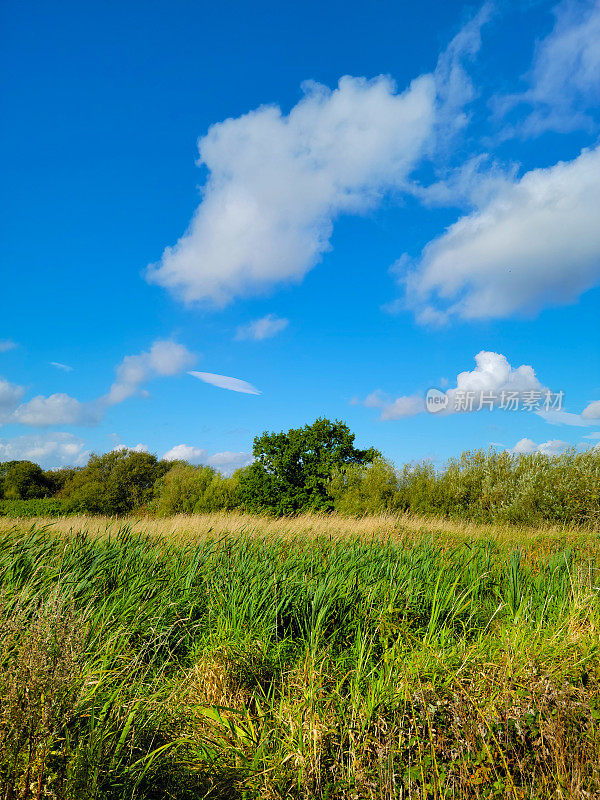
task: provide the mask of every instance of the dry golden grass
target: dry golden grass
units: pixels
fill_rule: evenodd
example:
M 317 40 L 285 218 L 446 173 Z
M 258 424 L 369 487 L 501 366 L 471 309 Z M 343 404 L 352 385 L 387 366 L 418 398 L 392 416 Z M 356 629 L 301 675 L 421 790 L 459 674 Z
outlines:
M 85 531 L 88 535 L 103 536 L 116 533 L 124 524 L 130 525 L 132 529 L 153 536 L 166 538 L 174 543 L 191 544 L 207 538 L 219 538 L 223 536 L 252 536 L 268 538 L 312 539 L 323 537 L 333 541 L 353 538 L 400 541 L 410 541 L 417 537 L 431 536 L 441 544 L 453 545 L 466 541 L 481 539 L 496 540 L 499 544 L 514 545 L 541 542 L 551 545 L 577 543 L 590 537 L 597 538 L 600 532 L 596 529 L 554 524 L 538 526 L 453 520 L 437 517 L 423 517 L 410 514 L 387 514 L 359 517 L 346 517 L 334 514 L 307 513 L 292 517 L 275 518 L 265 515 L 254 515 L 237 512 L 216 512 L 206 514 L 186 515 L 182 514 L 161 518 L 147 516 L 111 517 L 77 515 L 60 518 L 43 518 L 17 519 L 0 516 L 0 532 L 9 530 L 14 527 L 48 526 L 54 531 L 68 535 Z

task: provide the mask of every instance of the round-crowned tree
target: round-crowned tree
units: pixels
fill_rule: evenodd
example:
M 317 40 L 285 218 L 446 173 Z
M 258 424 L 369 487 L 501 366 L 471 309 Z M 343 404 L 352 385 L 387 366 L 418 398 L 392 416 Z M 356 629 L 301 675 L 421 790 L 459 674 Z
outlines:
M 328 489 L 332 477 L 336 471 L 350 464 L 368 464 L 380 454 L 373 448 L 359 449 L 354 446 L 355 437 L 344 422 L 319 418 L 313 424 L 279 433 L 266 432 L 254 439 L 253 454 L 256 461 L 240 473 L 240 498 L 245 508 L 252 511 L 267 510 L 279 515 L 311 510 L 332 510 L 333 502 Z

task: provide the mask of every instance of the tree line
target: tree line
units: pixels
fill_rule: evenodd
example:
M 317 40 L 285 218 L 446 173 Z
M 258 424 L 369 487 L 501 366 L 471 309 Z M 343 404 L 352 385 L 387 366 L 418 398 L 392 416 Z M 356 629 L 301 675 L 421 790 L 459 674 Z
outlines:
M 354 446 L 355 437 L 344 422 L 320 418 L 310 425 L 284 432 L 265 432 L 254 440 L 252 464 L 225 477 L 209 466 L 195 466 L 183 461 L 160 461 L 154 454 L 118 449 L 102 455 L 93 454 L 85 467 L 45 470 L 31 461 L 0 462 L 0 513 L 12 516 L 56 515 L 77 513 L 106 515 L 198 513 L 236 510 L 284 515 L 310 511 L 360 515 L 389 512 L 409 512 L 488 521 L 533 522 L 544 520 L 560 522 L 597 522 L 600 518 L 600 450 L 569 451 L 555 457 L 541 454 L 516 455 L 505 451 L 467 451 L 438 470 L 428 461 L 403 465 L 399 470 L 374 448 L 360 449 Z

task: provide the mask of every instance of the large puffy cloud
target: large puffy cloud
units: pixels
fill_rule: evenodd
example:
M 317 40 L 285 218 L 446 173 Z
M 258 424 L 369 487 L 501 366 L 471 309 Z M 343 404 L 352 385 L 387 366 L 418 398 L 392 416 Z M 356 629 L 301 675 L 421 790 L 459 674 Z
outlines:
M 225 474 L 229 474 L 236 469 L 249 465 L 253 460 L 251 453 L 226 451 L 215 453 L 211 455 L 207 450 L 190 445 L 180 444 L 173 447 L 163 455 L 163 459 L 169 461 L 183 460 L 196 465 L 202 464 L 210 466 Z
M 334 90 L 309 80 L 302 85 L 303 97 L 286 116 L 277 105 L 265 105 L 236 118 L 217 123 L 199 141 L 199 164 L 208 170 L 201 201 L 186 231 L 174 246 L 166 248 L 159 262 L 148 267 L 147 279 L 168 289 L 186 302 L 204 301 L 222 307 L 237 297 L 263 293 L 277 284 L 299 282 L 329 248 L 334 220 L 342 214 L 362 214 L 378 206 L 384 196 L 416 191 L 409 176 L 424 161 L 452 149 L 455 135 L 469 122 L 467 106 L 477 94 L 466 67 L 481 48 L 481 29 L 493 14 L 493 2 L 486 2 L 455 36 L 440 55 L 434 72 L 417 77 L 400 93 L 390 76 L 381 75 L 374 78 L 343 76 Z
M 30 460 L 46 467 L 52 467 L 58 465 L 80 465 L 85 463 L 89 455 L 84 441 L 69 433 L 56 432 L 51 434 L 26 435 L 8 439 L 0 439 L 0 461 L 19 460 Z
M 480 209 L 458 220 L 440 237 L 427 245 L 415 269 L 402 278 L 406 285 L 408 305 L 416 311 L 419 320 L 424 323 L 443 323 L 454 315 L 467 319 L 500 318 L 520 312 L 530 312 L 547 305 L 569 303 L 600 282 L 600 148 L 584 151 L 573 161 L 559 163 L 549 168 L 532 170 L 518 180 L 504 182 L 496 196 Z
M 167 247 L 159 263 L 149 268 L 148 279 L 171 290 L 187 302 L 207 300 L 222 306 L 239 296 L 261 293 L 275 284 L 299 281 L 329 247 L 333 221 L 341 213 L 361 213 L 375 206 L 385 192 L 402 186 L 424 151 L 433 129 L 436 100 L 435 78 L 429 74 L 415 80 L 400 94 L 391 79 L 383 75 L 372 80 L 343 76 L 334 90 L 313 82 L 303 84 L 304 97 L 285 116 L 277 106 L 263 106 L 240 117 L 215 124 L 199 142 L 200 163 L 210 171 L 201 202 L 186 232 L 173 247 Z
M 556 22 L 552 32 L 538 43 L 531 71 L 527 77 L 530 85 L 529 89 L 522 93 L 497 99 L 498 110 L 505 112 L 519 104 L 531 105 L 531 110 L 523 122 L 508 131 L 521 133 L 527 136 L 536 136 L 548 130 L 563 132 L 580 127 L 590 127 L 591 121 L 586 112 L 597 107 L 600 101 L 600 0 L 566 0 L 555 7 Z

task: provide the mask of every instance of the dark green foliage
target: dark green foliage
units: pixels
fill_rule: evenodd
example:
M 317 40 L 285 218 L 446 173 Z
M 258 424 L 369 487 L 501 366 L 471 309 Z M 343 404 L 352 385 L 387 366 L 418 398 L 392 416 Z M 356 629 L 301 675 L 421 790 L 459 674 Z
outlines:
M 163 477 L 169 468 L 168 463 L 157 460 L 156 456 L 146 453 L 129 450 L 114 450 L 101 456 L 92 454 L 86 467 L 76 472 L 63 488 L 61 494 L 68 509 L 75 512 L 112 515 L 129 513 L 143 506 L 153 499 L 155 482 Z
M 9 500 L 26 500 L 45 497 L 53 493 L 53 485 L 39 465 L 29 461 L 11 461 L 0 464 L 0 497 Z
M 46 470 L 44 474 L 52 489 L 52 494 L 55 494 L 59 492 L 64 488 L 66 484 L 73 480 L 76 475 L 83 468 L 79 467 L 63 467 L 55 469 Z
M 333 509 L 333 502 L 329 490 L 329 485 L 334 473 L 345 466 L 353 464 L 360 465 L 371 462 L 379 453 L 373 448 L 361 450 L 354 447 L 354 436 L 343 422 L 319 418 L 311 425 L 281 433 L 267 432 L 255 438 L 253 447 L 254 463 L 240 474 L 240 495 L 243 506 L 249 510 L 268 510 L 276 514 L 287 514 L 302 511 L 324 511 Z

